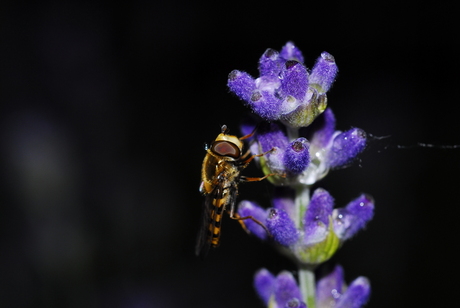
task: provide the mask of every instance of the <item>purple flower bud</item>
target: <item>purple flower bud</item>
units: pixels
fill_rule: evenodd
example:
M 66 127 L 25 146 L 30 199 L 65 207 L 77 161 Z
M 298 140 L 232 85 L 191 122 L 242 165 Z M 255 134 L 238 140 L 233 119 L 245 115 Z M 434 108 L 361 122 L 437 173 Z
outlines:
M 327 108 L 313 123 L 310 127 L 314 132 L 312 136 L 311 141 L 312 146 L 319 148 L 323 148 L 327 146 L 331 140 L 332 137 L 335 131 L 335 127 L 336 121 L 335 117 L 331 109 Z
M 292 188 L 285 186 L 275 186 L 272 202 L 273 202 L 273 207 L 277 209 L 281 209 L 288 213 L 289 217 L 294 220 L 295 210 L 295 201 L 294 203 L 295 192 Z
M 255 81 L 248 73 L 239 71 L 234 69 L 229 75 L 227 84 L 230 90 L 236 94 L 239 98 L 249 104 L 253 92 L 256 88 Z
M 282 271 L 276 278 L 275 291 L 275 299 L 278 306 L 276 307 L 285 307 L 286 303 L 293 298 L 301 298 L 301 294 L 299 289 L 297 283 L 292 274 L 286 271 Z
M 269 48 L 264 53 L 259 60 L 259 68 L 260 76 L 269 76 L 278 77 L 278 75 L 281 69 L 281 66 L 284 61 L 285 60 L 280 59 L 279 52 L 273 49 Z
M 266 223 L 268 229 L 272 235 L 274 240 L 280 244 L 284 246 L 288 246 L 295 243 L 297 240 L 299 235 L 294 223 L 289 217 L 287 213 L 283 210 L 279 209 L 270 209 Z
M 346 291 L 340 298 L 337 302 L 335 308 L 359 308 L 366 304 L 369 298 L 371 289 L 370 284 L 367 278 L 363 277 L 359 277 L 351 283 Z
M 328 233 L 329 220 L 332 213 L 334 204 L 334 200 L 330 194 L 326 190 L 319 188 L 315 190 L 312 196 L 308 209 L 305 214 L 304 223 L 305 232 L 304 241 L 305 244 L 309 245 L 321 242 L 325 239 Z
M 334 230 L 337 235 L 342 241 L 348 239 L 358 232 L 360 229 L 364 228 L 368 221 L 369 221 L 373 218 L 374 210 L 374 202 L 372 198 L 368 195 L 364 194 L 350 202 L 346 207 L 335 210 L 334 217 L 335 217 L 334 224 Z
M 288 139 L 284 132 L 279 124 L 273 122 L 269 123 L 263 122 L 260 126 L 257 131 L 257 139 L 261 147 L 263 152 L 270 151 L 273 147 L 277 147 L 281 149 L 285 149 L 288 144 Z
M 297 298 L 293 298 L 289 300 L 288 300 L 287 304 L 286 302 L 285 308 L 307 308 L 307 305 L 303 302 L 302 302 Z
M 259 296 L 265 304 L 268 304 L 269 300 L 271 296 L 275 292 L 276 278 L 267 270 L 263 268 L 257 272 L 256 273 L 254 279 L 254 286 Z
M 293 42 L 288 42 L 282 49 L 280 55 L 283 58 L 287 60 L 295 60 L 299 62 L 304 63 L 304 59 L 301 51 L 295 46 Z
M 267 215 L 267 211 L 256 204 L 256 203 L 244 200 L 239 203 L 238 210 L 238 214 L 243 217 L 251 216 L 261 222 L 265 222 Z M 245 219 L 244 222 L 248 230 L 253 234 L 260 239 L 264 240 L 268 237 L 266 230 L 261 226 L 251 219 Z
M 290 95 L 294 97 L 298 100 L 304 100 L 308 87 L 308 74 L 307 70 L 305 66 L 299 62 L 292 60 L 285 63 L 282 70 L 280 75 L 281 81 L 281 87 L 284 96 Z
M 295 140 L 288 145 L 285 152 L 284 159 L 284 164 L 287 171 L 293 175 L 297 175 L 303 172 L 307 167 L 310 162 L 309 147 L 309 142 L 304 138 L 302 137 Z
M 358 128 L 354 128 L 335 136 L 332 146 L 328 154 L 328 163 L 331 168 L 336 168 L 345 166 L 353 161 L 357 156 L 357 155 L 363 151 L 366 145 L 366 133 L 362 130 Z
M 311 85 L 315 84 L 319 86 L 318 90 L 320 93 L 324 93 L 328 91 L 332 85 L 336 77 L 338 70 L 334 57 L 327 52 L 323 52 L 319 58 L 318 58 L 316 63 L 313 68 L 309 80 Z
M 257 89 L 252 94 L 248 103 L 252 108 L 254 112 L 263 118 L 268 121 L 277 120 L 279 117 L 281 110 L 281 105 L 278 99 L 274 96 L 272 92 L 266 91 L 261 91 Z
M 344 283 L 343 270 L 341 266 L 337 265 L 331 273 L 326 276 L 322 278 L 317 282 L 316 293 L 316 299 L 318 307 L 333 307 L 335 306 L 331 303 L 335 303 L 340 297 L 344 291 Z

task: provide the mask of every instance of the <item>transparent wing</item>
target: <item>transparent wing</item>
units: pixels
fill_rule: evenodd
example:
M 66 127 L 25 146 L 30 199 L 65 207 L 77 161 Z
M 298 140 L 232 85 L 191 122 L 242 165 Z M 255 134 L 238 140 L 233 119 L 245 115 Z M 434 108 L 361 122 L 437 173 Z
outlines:
M 208 254 L 211 242 L 208 239 L 208 235 L 210 215 L 210 209 L 212 205 L 213 194 L 209 194 L 205 196 L 205 200 L 203 204 L 202 213 L 201 226 L 198 234 L 197 239 L 195 250 L 195 254 L 203 258 Z

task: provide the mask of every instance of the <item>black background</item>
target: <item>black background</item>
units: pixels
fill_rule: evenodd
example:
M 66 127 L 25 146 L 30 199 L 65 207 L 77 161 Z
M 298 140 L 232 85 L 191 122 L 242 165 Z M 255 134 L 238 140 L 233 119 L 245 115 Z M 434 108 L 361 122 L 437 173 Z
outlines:
M 0 164 L 0 306 L 31 307 L 263 307 L 252 288 L 252 275 L 263 266 L 276 273 L 284 269 L 295 272 L 295 267 L 269 247 L 246 235 L 236 222 L 225 219 L 221 246 L 202 261 L 194 256 L 195 236 L 199 227 L 202 197 L 198 193 L 201 163 L 204 156 L 203 143 L 213 140 L 224 123 L 237 135 L 239 122 L 248 111 L 226 87 L 227 74 L 234 69 L 244 70 L 257 77 L 257 61 L 266 48 L 279 49 L 290 39 L 302 50 L 309 68 L 323 50 L 334 55 L 339 67 L 339 75 L 328 97 L 341 131 L 356 126 L 371 134 L 369 147 L 352 167 L 331 173 L 318 184 L 333 194 L 339 207 L 366 191 L 376 199 L 375 217 L 366 230 L 344 245 L 332 261 L 344 266 L 347 283 L 361 275 L 370 278 L 373 292 L 368 307 L 448 306 L 456 303 L 459 271 L 457 254 L 459 205 L 458 196 L 459 149 L 449 147 L 460 144 L 458 116 L 459 53 L 458 40 L 458 18 L 454 6 L 393 3 L 386 1 L 364 4 L 317 2 L 217 2 L 210 4 L 188 1 L 151 2 L 137 1 L 116 5 L 88 1 L 33 4 L 3 2 L 0 12 Z M 242 185 L 240 197 L 260 199 L 268 206 L 271 189 L 269 182 Z M 251 167 L 245 175 L 261 174 Z M 436 147 L 420 147 L 418 143 L 432 144 Z

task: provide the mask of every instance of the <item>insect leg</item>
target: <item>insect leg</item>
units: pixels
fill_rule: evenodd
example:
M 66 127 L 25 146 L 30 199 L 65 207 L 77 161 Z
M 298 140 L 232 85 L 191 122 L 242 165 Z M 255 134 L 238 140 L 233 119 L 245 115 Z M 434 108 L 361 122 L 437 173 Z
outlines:
M 255 133 L 258 127 L 258 125 L 257 125 L 252 132 L 246 135 L 239 138 L 239 140 L 244 140 L 252 137 Z
M 243 220 L 250 219 L 256 223 L 264 229 L 269 237 L 272 237 L 271 233 L 269 231 L 265 225 L 261 222 L 252 216 L 248 216 L 242 217 L 237 213 L 233 213 L 233 215 L 230 215 L 230 218 L 238 221 L 244 230 L 248 233 L 250 233 L 246 226 Z
M 237 193 L 237 186 L 235 185 L 232 190 L 230 198 L 231 202 L 229 203 L 230 207 L 227 211 L 231 219 L 238 220 L 238 221 L 244 230 L 248 233 L 250 233 L 246 226 L 243 220 L 250 219 L 259 225 L 266 231 L 270 238 L 272 236 L 271 235 L 269 231 L 264 224 L 252 216 L 247 216 L 241 217 L 235 210 L 235 201 L 234 203 Z M 267 177 L 266 175 L 264 178 Z
M 251 177 L 241 176 L 240 179 L 241 182 L 248 182 L 261 181 L 267 178 L 268 177 L 275 175 L 275 173 L 271 173 L 271 174 L 266 175 L 262 177 Z
M 250 153 L 250 150 L 247 150 L 239 159 L 243 161 L 245 160 L 248 155 L 250 155 L 251 151 Z
M 263 156 L 276 150 L 277 149 L 273 148 L 272 149 L 263 153 L 259 154 L 255 154 L 251 156 L 245 160 L 243 159 L 250 153 L 249 150 L 242 156 L 243 160 L 241 163 L 244 166 L 241 168 L 244 168 L 248 166 L 249 164 L 254 158 Z

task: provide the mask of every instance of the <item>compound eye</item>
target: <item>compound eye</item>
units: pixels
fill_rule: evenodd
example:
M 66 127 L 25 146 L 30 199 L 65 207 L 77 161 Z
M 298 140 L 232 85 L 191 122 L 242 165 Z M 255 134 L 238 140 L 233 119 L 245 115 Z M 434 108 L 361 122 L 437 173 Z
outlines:
M 221 156 L 228 156 L 233 158 L 237 158 L 240 157 L 240 151 L 238 147 L 234 144 L 230 142 L 226 141 L 218 141 L 213 144 L 211 150 L 215 153 Z

